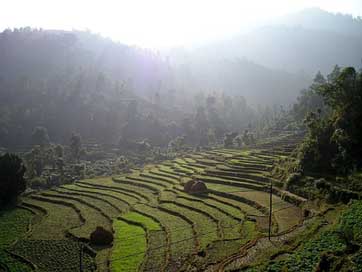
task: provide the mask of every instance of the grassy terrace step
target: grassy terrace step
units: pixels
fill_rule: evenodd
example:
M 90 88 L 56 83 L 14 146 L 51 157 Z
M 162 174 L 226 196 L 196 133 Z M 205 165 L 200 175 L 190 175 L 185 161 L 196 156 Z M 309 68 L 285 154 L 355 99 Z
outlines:
M 181 177 L 179 176 L 174 174 L 166 173 L 161 171 L 159 166 L 156 167 L 158 168 L 154 168 L 150 170 L 149 171 L 149 172 L 155 175 L 169 178 L 175 180 L 177 180 Z
M 178 197 L 176 202 L 186 206 L 192 207 L 199 211 L 203 211 L 208 214 L 212 216 L 213 218 L 217 219 L 219 225 L 219 229 L 221 230 L 223 240 L 224 239 L 233 239 L 240 238 L 240 221 L 234 218 L 214 207 L 206 204 L 201 201 L 196 201 L 192 199 L 182 197 Z M 230 227 L 234 225 L 236 227 Z
M 175 170 L 173 169 L 169 166 L 162 165 L 159 167 L 159 171 L 163 173 L 168 174 L 174 175 L 179 177 L 184 176 L 188 176 L 184 173 L 178 172 L 173 171 Z
M 254 162 L 244 158 L 242 159 L 236 158 L 230 159 L 232 160 L 227 161 L 227 163 L 233 166 L 240 166 L 238 167 L 247 166 L 251 167 L 255 166 L 270 167 L 274 166 L 273 165 L 273 161 L 262 161 Z
M 91 207 L 87 204 L 81 203 L 76 200 L 67 199 L 61 196 L 53 194 L 47 194 L 45 195 L 33 195 L 32 198 L 42 201 L 59 204 L 66 206 L 71 207 L 77 212 L 82 219 L 83 224 L 81 226 L 70 229 L 68 229 L 68 232 L 76 237 L 88 240 L 91 232 L 96 229 L 97 226 L 102 226 L 107 229 L 111 231 L 111 220 L 108 216 L 104 216 L 101 212 L 99 212 L 98 208 Z
M 142 271 L 161 271 L 166 264 L 167 252 L 167 237 L 166 233 L 161 226 L 159 222 L 157 222 L 152 218 L 143 214 L 135 212 L 131 212 L 122 216 L 122 219 L 141 225 L 146 232 L 147 244 L 147 252 L 142 267 Z M 134 234 L 129 237 L 121 234 L 120 242 L 122 243 L 122 236 L 128 241 L 133 241 Z M 134 246 L 138 246 L 136 242 Z
M 257 154 L 256 152 L 247 156 L 235 156 L 231 159 L 227 161 L 237 161 L 251 164 L 264 165 L 270 165 L 273 163 L 274 159 L 274 157 L 266 157 L 262 155 L 258 152 Z
M 113 272 L 119 272 L 138 271 L 142 263 L 144 256 L 144 252 L 147 246 L 146 233 L 144 229 L 140 226 L 136 224 L 129 223 L 128 221 L 120 220 L 115 220 L 113 226 L 115 233 L 115 239 L 111 257 L 112 260 L 110 265 Z M 130 239 L 126 237 L 133 237 Z
M 125 182 L 127 184 L 135 184 L 137 187 L 138 185 L 142 187 L 144 186 L 147 186 L 147 188 L 152 187 L 155 192 L 158 192 L 170 186 L 169 184 L 160 182 L 158 180 L 150 178 L 140 176 L 132 175 L 133 176 L 128 176 L 123 178 L 119 178 L 118 177 L 117 182 L 120 181 L 121 183 Z
M 55 197 L 77 201 L 94 209 L 97 210 L 106 217 L 110 219 L 114 218 L 118 216 L 122 213 L 122 210 L 112 203 L 108 202 L 108 201 L 96 196 L 90 194 L 70 192 L 65 189 L 60 188 L 52 190 L 41 193 L 41 195 Z
M 116 183 L 134 186 L 137 187 L 139 187 L 147 189 L 153 192 L 157 192 L 163 188 L 165 188 L 163 186 L 153 183 L 148 182 L 138 178 L 134 176 L 128 176 L 126 177 L 114 177 L 113 180 Z
M 110 213 L 112 218 L 117 216 L 120 214 L 125 212 L 129 210 L 129 206 L 128 204 L 124 202 L 120 202 L 119 199 L 102 194 L 89 193 L 72 189 L 70 189 L 66 187 L 61 187 L 57 189 L 54 191 L 64 194 L 77 197 L 77 196 L 92 200 L 93 199 L 95 200 L 104 202 L 103 206 L 111 207 L 115 210 Z
M 33 230 L 30 234 L 29 239 L 42 240 L 58 240 L 65 239 L 67 230 L 81 226 L 83 223 L 83 218 L 73 207 L 65 206 L 60 203 L 55 203 L 46 199 L 47 198 L 34 199 L 30 197 L 23 198 L 23 203 L 38 207 L 41 209 L 45 210 L 47 214 L 42 219 L 39 223 L 32 226 Z
M 187 169 L 194 172 L 203 172 L 203 171 L 205 167 L 202 166 L 198 164 L 192 164 L 194 163 L 186 164 L 180 164 L 176 163 L 182 167 L 182 168 Z
M 211 206 L 211 208 L 206 205 L 201 204 L 203 203 L 197 202 L 195 201 L 190 203 L 187 199 L 176 197 L 177 198 L 173 197 L 170 199 L 165 199 L 167 198 L 160 199 L 160 204 L 166 204 L 168 203 L 176 205 L 176 206 L 191 210 L 195 212 L 203 215 L 207 217 L 217 225 L 218 236 L 221 238 L 223 237 L 222 227 L 226 227 L 227 222 L 222 222 L 220 217 L 221 217 L 223 217 L 222 219 L 225 219 L 225 215 L 223 214 L 220 216 L 220 212 L 218 213 L 219 217 L 215 216 L 215 212 L 211 212 L 209 211 L 214 210 Z
M 139 193 L 133 191 L 133 190 L 125 188 L 121 188 L 118 186 L 110 186 L 93 184 L 82 182 L 76 182 L 75 185 L 82 188 L 89 190 L 99 191 L 104 192 L 117 193 L 118 195 L 122 195 L 127 196 L 136 200 L 135 202 L 147 202 L 148 200 L 148 195 L 139 194 Z
M 243 197 L 243 198 L 250 199 L 264 207 L 269 207 L 270 196 L 269 192 L 255 191 L 245 191 L 241 192 L 235 192 L 231 193 L 231 194 Z M 292 205 L 291 204 L 284 201 L 279 197 L 275 195 L 272 195 L 273 208 L 277 209 L 278 208 L 282 208 L 288 206 Z
M 297 207 L 290 204 L 288 206 L 276 207 L 278 208 L 274 209 L 273 216 L 275 219 L 278 225 L 278 232 L 282 232 L 287 230 L 300 223 L 303 219 L 302 210 L 298 207 Z
M 202 165 L 209 166 L 214 166 L 220 163 L 220 161 L 213 160 L 209 159 L 196 159 L 196 162 Z
M 258 168 L 252 167 L 245 167 L 226 165 L 222 164 L 224 165 L 218 164 L 220 165 L 217 165 L 215 170 L 227 171 L 232 172 L 237 172 L 249 174 L 254 174 L 261 175 L 265 173 L 268 169 L 269 168 L 263 167 Z
M 288 156 L 289 154 L 289 152 L 274 150 L 264 150 L 259 152 L 259 155 L 266 156 L 273 156 L 271 157 L 280 156 Z
M 220 156 L 227 159 L 228 158 L 230 158 L 236 154 L 240 154 L 240 152 L 224 152 L 216 150 L 214 150 L 206 152 L 212 156 Z
M 145 179 L 145 180 L 149 180 L 155 182 L 156 182 L 164 187 L 169 187 L 177 183 L 178 182 L 177 179 L 173 178 L 174 179 L 168 178 L 167 178 L 158 174 L 154 174 L 149 172 L 150 171 L 144 171 L 139 174 L 139 177 Z
M 188 175 L 190 175 L 194 173 L 194 171 L 187 168 L 182 165 L 176 163 L 172 163 L 174 164 L 171 167 L 173 170 L 174 171 L 178 173 L 182 173 Z
M 214 195 L 219 196 L 241 202 L 246 204 L 258 210 L 263 214 L 265 215 L 268 214 L 269 210 L 267 207 L 268 206 L 263 205 L 256 201 L 255 200 L 252 196 L 250 199 L 250 196 L 246 197 L 239 194 L 241 193 L 229 192 L 224 192 L 219 190 L 215 190 L 209 189 L 210 193 Z M 255 191 L 250 192 L 253 193 L 255 193 Z
M 260 216 L 264 214 L 256 208 L 245 203 L 218 195 L 217 195 L 210 193 L 208 195 L 208 198 L 216 202 L 233 207 L 233 208 L 237 209 L 244 214 L 251 215 L 255 215 Z
M 141 187 L 131 183 L 127 183 L 116 182 L 109 178 L 100 183 L 95 182 L 97 181 L 89 180 L 86 182 L 83 181 L 78 183 L 89 185 L 93 185 L 94 187 L 108 189 L 116 190 L 131 193 L 137 195 L 142 198 L 146 201 L 150 202 L 154 202 L 155 198 L 155 192 L 143 187 Z
M 187 157 L 182 158 L 188 163 L 196 163 L 196 159 L 195 161 L 194 159 Z
M 226 185 L 231 186 L 240 190 L 240 188 L 244 188 L 256 190 L 265 190 L 265 186 L 261 184 L 257 184 L 256 182 L 251 183 L 249 182 L 233 181 L 229 179 L 219 177 L 200 175 L 195 175 L 194 177 L 199 180 L 206 182 L 209 189 L 209 184 L 215 184 Z
M 199 170 L 200 171 L 204 170 L 206 168 L 210 166 L 203 165 L 195 162 L 196 163 L 189 163 L 187 164 Z
M 65 188 L 70 191 L 74 192 L 85 193 L 92 195 L 101 196 L 111 202 L 118 207 L 123 211 L 128 211 L 131 205 L 139 201 L 135 198 L 116 192 L 104 190 L 94 189 L 93 188 L 81 187 L 75 184 L 71 184 L 62 187 L 60 188 Z
M 244 214 L 237 208 L 233 207 L 229 205 L 226 205 L 220 202 L 216 202 L 215 200 L 211 199 L 207 196 L 202 196 L 192 195 L 185 193 L 181 187 L 176 187 L 176 186 L 171 189 L 166 189 L 168 190 L 163 191 L 163 193 L 171 192 L 173 194 L 169 196 L 169 199 L 173 200 L 177 198 L 187 199 L 188 200 L 192 201 L 196 201 L 217 210 L 225 215 L 226 215 L 234 219 L 239 221 L 243 219 L 244 219 Z
M 206 197 L 199 197 L 185 193 L 182 189 L 175 188 L 168 190 L 174 193 L 174 197 L 180 198 L 187 199 L 191 201 L 195 201 L 203 203 L 203 204 L 213 208 L 234 219 L 239 221 L 244 219 L 244 216 L 240 209 L 214 200 L 209 198 L 208 196 Z
M 185 217 L 189 218 L 190 221 L 194 223 L 194 227 L 200 244 L 199 243 L 200 248 L 204 248 L 213 241 L 218 239 L 218 228 L 216 223 L 209 217 L 203 214 L 175 204 L 171 203 L 164 203 L 159 206 L 170 211 L 173 211 L 182 215 Z M 201 235 L 204 233 L 208 233 L 209 234 Z
M 158 220 L 166 230 L 170 243 L 171 243 L 168 249 L 170 254 L 169 265 L 171 267 L 177 267 L 177 262 L 186 260 L 193 253 L 195 252 L 194 235 L 192 228 L 189 222 L 178 216 L 163 210 L 146 205 L 141 204 L 134 207 L 136 211 L 140 211 L 141 213 L 150 215 Z
M 192 170 L 182 167 L 187 164 L 179 164 L 175 162 L 171 161 L 172 162 L 164 162 L 162 166 L 162 168 L 168 171 L 170 170 L 175 172 L 175 174 L 179 173 L 188 174 L 193 173 L 193 170 Z
M 265 182 L 269 182 L 269 178 L 266 177 L 260 174 L 252 174 L 237 172 L 231 171 L 213 170 L 209 169 L 205 171 L 206 176 L 207 175 L 211 174 L 215 176 L 225 177 L 232 178 L 239 178 L 235 180 L 244 181 L 242 180 L 249 181 L 255 181 L 265 183 Z
M 247 170 L 262 171 L 268 171 L 272 169 L 272 167 L 270 164 L 269 166 L 265 165 L 252 164 L 240 162 L 235 161 L 233 162 L 226 162 L 224 166 L 229 167 L 233 169 Z
M 195 160 L 197 159 L 201 159 L 205 157 L 204 156 L 196 153 L 197 154 L 189 154 L 188 157 Z
M 168 185 L 170 185 L 174 184 L 178 182 L 178 178 L 177 176 L 171 177 L 167 177 L 161 174 L 163 173 L 159 172 L 156 172 L 157 169 L 153 169 L 151 170 L 143 171 L 140 174 L 140 176 L 144 177 L 158 180 L 163 182 Z M 151 171 L 154 170 L 155 172 Z
M 302 214 L 301 209 L 287 202 L 283 201 L 280 197 L 274 195 L 272 196 L 273 208 L 273 214 L 275 219 L 278 226 L 278 231 L 280 232 L 288 229 L 293 226 L 298 224 L 300 222 Z M 266 192 L 238 192 L 233 194 L 240 196 L 247 199 L 253 199 L 257 203 L 265 207 L 269 207 L 269 199 L 270 195 Z

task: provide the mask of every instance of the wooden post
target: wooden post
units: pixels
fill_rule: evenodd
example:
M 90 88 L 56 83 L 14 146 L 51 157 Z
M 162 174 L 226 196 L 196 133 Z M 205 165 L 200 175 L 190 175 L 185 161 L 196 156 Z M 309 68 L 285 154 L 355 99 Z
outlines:
M 83 256 L 83 246 L 80 242 L 79 244 L 80 249 L 79 256 L 79 271 L 82 272 L 83 272 L 82 260 Z
M 268 236 L 269 240 L 271 240 L 271 236 L 272 220 L 272 189 L 273 191 L 272 182 L 271 180 L 270 185 L 270 196 L 269 207 L 270 205 L 269 214 L 269 232 Z

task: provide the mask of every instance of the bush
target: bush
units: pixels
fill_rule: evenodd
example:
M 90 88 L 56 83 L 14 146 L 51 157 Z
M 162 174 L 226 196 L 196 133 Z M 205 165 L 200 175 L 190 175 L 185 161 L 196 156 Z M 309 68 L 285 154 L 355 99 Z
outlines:
M 44 188 L 47 187 L 47 182 L 45 178 L 41 177 L 35 177 L 30 180 L 30 184 L 31 188 L 36 189 Z
M 99 246 L 104 246 L 111 245 L 114 239 L 113 234 L 113 233 L 107 230 L 100 226 L 98 226 L 95 231 L 92 232 L 90 236 L 90 240 L 91 244 Z
M 330 190 L 330 184 L 328 183 L 327 182 L 324 178 L 319 178 L 321 179 L 317 179 L 315 182 L 315 187 L 320 190 Z
M 13 154 L 8 154 L 8 153 L 0 157 L 0 204 L 6 204 L 16 197 L 26 189 L 26 182 L 24 178 L 24 174 L 26 170 L 25 166 L 23 164 L 22 160 L 17 156 Z

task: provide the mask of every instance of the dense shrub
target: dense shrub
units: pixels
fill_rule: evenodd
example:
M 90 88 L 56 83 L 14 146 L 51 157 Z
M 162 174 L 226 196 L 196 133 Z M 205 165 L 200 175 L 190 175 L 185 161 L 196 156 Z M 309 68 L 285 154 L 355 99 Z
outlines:
M 113 233 L 107 230 L 100 226 L 99 226 L 91 233 L 90 238 L 90 240 L 91 244 L 99 246 L 104 246 L 111 245 L 113 241 L 114 237 L 113 238 Z
M 324 102 L 330 109 L 330 114 L 323 116 L 320 110 L 309 113 L 305 120 L 305 124 L 308 129 L 308 134 L 299 151 L 299 159 L 304 171 L 333 172 L 347 174 L 354 169 L 362 167 L 362 109 L 362 72 L 356 72 L 353 67 L 348 67 L 342 70 L 336 69 L 328 77 L 327 81 L 319 74 L 311 87 L 312 90 L 323 98 Z
M 16 197 L 26 189 L 26 182 L 24 178 L 24 174 L 26 170 L 25 166 L 23 164 L 22 160 L 17 156 L 13 154 L 8 154 L 8 153 L 0 157 L 0 208 L 4 204 L 6 204 Z
M 30 184 L 31 188 L 36 189 L 44 188 L 47 187 L 47 182 L 45 178 L 43 177 L 35 177 L 30 180 Z

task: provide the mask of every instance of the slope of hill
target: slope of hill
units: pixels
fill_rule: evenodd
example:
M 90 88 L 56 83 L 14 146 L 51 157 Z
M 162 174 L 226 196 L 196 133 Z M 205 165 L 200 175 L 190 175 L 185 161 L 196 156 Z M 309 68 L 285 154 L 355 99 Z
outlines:
M 206 46 L 206 48 L 201 48 L 200 53 L 204 55 L 213 55 L 217 54 L 227 58 L 245 57 L 262 65 L 276 69 L 283 69 L 290 72 L 296 72 L 303 71 L 309 75 L 314 75 L 319 69 L 323 72 L 328 72 L 337 64 L 341 66 L 361 66 L 362 30 L 362 20 L 351 16 L 338 14 L 333 14 L 317 9 L 308 9 L 301 12 L 283 17 L 255 30 L 243 35 L 237 36 L 229 40 Z

